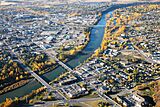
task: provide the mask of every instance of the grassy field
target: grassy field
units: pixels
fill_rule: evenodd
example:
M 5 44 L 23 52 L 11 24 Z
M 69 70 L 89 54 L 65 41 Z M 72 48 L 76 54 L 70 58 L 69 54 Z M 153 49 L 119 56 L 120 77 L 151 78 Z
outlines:
M 103 100 L 99 99 L 100 100 L 88 101 L 87 101 L 79 103 L 72 104 L 73 107 L 98 107 L 98 103 L 101 102 L 105 102 Z

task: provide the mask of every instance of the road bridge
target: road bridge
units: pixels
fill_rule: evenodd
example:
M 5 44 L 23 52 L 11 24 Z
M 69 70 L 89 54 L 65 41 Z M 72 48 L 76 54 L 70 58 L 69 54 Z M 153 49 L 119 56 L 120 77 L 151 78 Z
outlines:
M 33 76 L 36 80 L 37 80 L 46 88 L 50 91 L 52 91 L 53 87 L 52 89 L 52 86 L 51 86 L 44 80 L 38 75 L 27 66 L 23 64 L 21 60 L 13 60 L 19 63 L 23 69 Z
M 33 76 L 36 80 L 42 84 L 46 89 L 48 89 L 49 92 L 55 91 L 55 89 L 52 89 L 54 88 L 50 85 L 38 75 L 27 66 L 23 64 L 21 60 L 17 59 L 18 60 L 13 60 L 19 63 L 23 69 Z M 58 95 L 59 93 L 59 97 L 60 96 L 65 100 L 67 100 L 67 98 L 61 93 L 57 90 L 56 91 Z
M 55 59 L 56 63 L 57 61 L 58 63 L 59 64 L 68 71 L 72 73 L 74 73 L 74 71 L 64 63 L 57 58 L 52 54 L 51 53 L 47 53 L 47 55 L 54 59 Z
M 95 27 L 93 28 L 97 27 L 95 28 L 100 27 L 105 28 L 107 26 L 105 25 L 63 25 L 66 26 L 74 27 L 83 28 L 92 28 Z

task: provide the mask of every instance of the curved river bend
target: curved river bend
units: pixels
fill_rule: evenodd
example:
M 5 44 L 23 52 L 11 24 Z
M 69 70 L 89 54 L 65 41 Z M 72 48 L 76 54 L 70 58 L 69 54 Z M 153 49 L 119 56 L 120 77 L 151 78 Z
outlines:
M 105 25 L 106 23 L 106 22 L 105 18 L 106 14 L 111 14 L 113 10 L 120 8 L 124 8 L 124 7 L 136 5 L 141 4 L 139 3 L 131 3 L 133 4 L 114 5 L 110 6 L 107 10 L 103 12 L 102 17 L 100 20 L 95 27 L 92 28 L 90 36 L 90 40 L 89 42 L 83 51 L 75 56 L 72 60 L 68 61 L 67 64 L 68 65 L 72 68 L 76 67 L 77 66 L 81 63 L 85 61 L 88 57 L 90 57 L 95 50 L 99 47 L 102 41 L 104 33 L 104 27 L 96 27 L 96 26 L 101 25 Z M 40 83 L 33 79 L 32 81 L 25 85 L 17 89 L 12 91 L 5 94 L 0 95 L 0 102 L 4 101 L 7 97 L 8 98 L 20 97 L 32 92 L 32 90 L 34 90 L 42 86 Z M 45 74 L 42 76 L 41 77 L 48 82 L 54 79 L 60 75 L 62 73 L 67 71 L 60 66 L 54 70 L 50 72 Z

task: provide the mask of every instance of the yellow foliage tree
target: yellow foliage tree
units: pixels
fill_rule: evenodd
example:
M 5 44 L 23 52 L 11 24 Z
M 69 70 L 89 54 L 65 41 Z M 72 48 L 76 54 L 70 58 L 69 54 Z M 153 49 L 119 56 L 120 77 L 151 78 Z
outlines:
M 76 52 L 76 50 L 74 49 L 70 50 L 69 53 L 70 55 L 74 55 Z
M 99 47 L 95 52 L 94 56 L 99 56 L 99 55 L 101 51 L 101 49 Z
M 12 107 L 13 105 L 13 100 L 10 98 L 6 98 L 5 102 L 4 103 L 1 107 Z

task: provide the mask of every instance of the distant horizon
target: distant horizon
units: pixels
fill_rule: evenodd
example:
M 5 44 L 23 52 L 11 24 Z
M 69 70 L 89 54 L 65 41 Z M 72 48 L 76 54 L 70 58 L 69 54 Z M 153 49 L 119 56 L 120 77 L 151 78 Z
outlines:
M 156 2 L 160 1 L 160 0 L 0 0 L 1 1 L 27 1 L 25 2 L 30 1 L 46 1 L 59 2 L 131 2 L 144 1 L 156 1 Z

